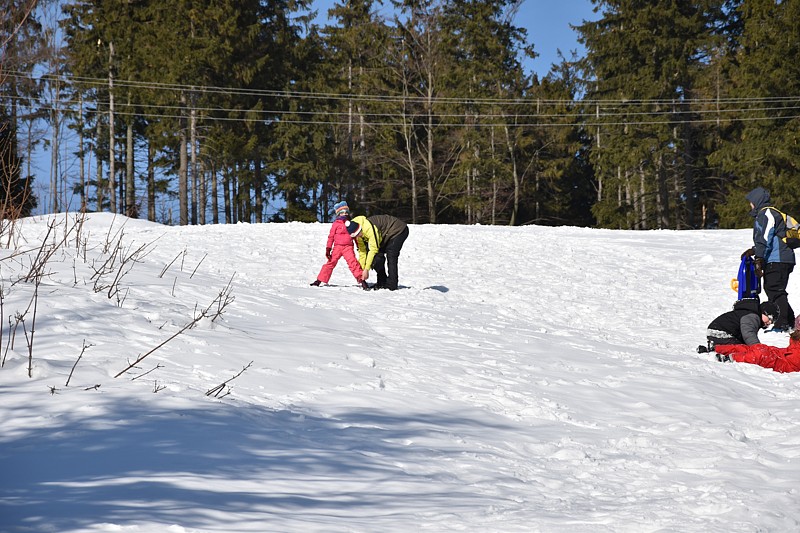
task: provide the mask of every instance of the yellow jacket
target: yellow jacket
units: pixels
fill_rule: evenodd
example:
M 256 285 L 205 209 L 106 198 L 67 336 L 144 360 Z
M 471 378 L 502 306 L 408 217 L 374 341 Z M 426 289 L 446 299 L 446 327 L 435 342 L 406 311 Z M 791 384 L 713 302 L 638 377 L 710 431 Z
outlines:
M 377 227 L 370 222 L 365 216 L 355 216 L 352 220 L 360 225 L 361 232 L 355 241 L 359 254 L 359 262 L 362 269 L 366 271 L 371 269 L 374 258 L 380 248 L 382 241 L 382 237 L 380 232 Z

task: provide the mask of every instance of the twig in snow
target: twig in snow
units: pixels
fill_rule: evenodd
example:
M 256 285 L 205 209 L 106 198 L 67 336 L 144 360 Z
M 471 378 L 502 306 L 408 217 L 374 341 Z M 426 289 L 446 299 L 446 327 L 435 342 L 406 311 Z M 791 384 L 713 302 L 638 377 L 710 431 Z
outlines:
M 28 376 L 32 379 L 32 358 L 33 348 L 35 329 L 36 313 L 38 305 L 38 294 L 41 278 L 38 278 L 35 283 L 34 292 L 34 296 L 33 313 L 32 317 L 30 337 L 28 342 L 29 358 Z M 26 334 L 26 340 L 28 337 L 26 332 Z
M 90 347 L 94 346 L 94 344 L 87 345 L 85 339 L 83 341 L 83 346 L 81 351 L 78 357 L 71 370 L 67 380 L 65 384 L 68 387 L 72 376 L 76 367 L 78 363 L 81 359 L 85 351 Z
M 149 248 L 153 243 L 144 244 L 132 251 L 133 244 L 125 248 L 122 244 L 122 235 L 113 248 L 103 264 L 98 268 L 92 267 L 95 272 L 91 277 L 94 281 L 94 291 L 98 293 L 106 291 L 109 299 L 117 296 L 119 306 L 121 306 L 120 299 L 118 295 L 120 289 L 119 285 L 122 278 L 128 274 L 135 264 L 141 262 L 150 252 Z
M 247 370 L 253 364 L 252 360 L 248 365 L 244 367 L 241 371 L 231 378 L 225 381 L 213 388 L 207 391 L 205 395 L 208 396 L 220 397 L 219 395 L 226 387 L 232 381 L 237 378 Z M 229 389 L 223 397 L 230 393 L 230 389 Z
M 181 334 L 197 325 L 203 318 L 212 317 L 212 321 L 219 317 L 222 313 L 227 305 L 235 300 L 230 294 L 230 281 L 225 289 L 221 291 L 217 297 L 210 303 L 208 307 L 198 313 L 196 312 L 193 319 L 182 327 L 182 328 L 148 352 L 138 357 L 134 362 L 129 364 L 126 368 L 113 377 L 117 378 L 138 364 L 147 357 Z M 216 306 L 216 310 L 212 314 L 212 308 Z
M 199 267 L 205 259 L 206 258 L 208 254 L 206 253 L 192 272 L 190 276 L 190 280 L 194 275 Z
M 158 277 L 161 278 L 164 276 L 167 271 L 181 255 L 181 254 L 185 255 L 187 253 L 185 249 L 184 251 L 180 252 L 171 262 L 164 267 Z
M 140 378 L 145 376 L 154 371 L 163 367 L 163 365 L 159 364 L 158 363 L 155 367 L 139 375 L 132 378 L 132 381 Z

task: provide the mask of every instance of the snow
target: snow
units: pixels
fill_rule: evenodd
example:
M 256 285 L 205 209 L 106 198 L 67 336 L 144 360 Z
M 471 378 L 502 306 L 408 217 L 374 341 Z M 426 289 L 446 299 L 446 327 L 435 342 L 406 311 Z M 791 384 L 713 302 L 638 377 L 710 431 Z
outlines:
M 360 291 L 342 260 L 327 287 L 310 287 L 323 261 L 329 224 L 279 224 L 167 227 L 105 214 L 69 215 L 26 219 L 3 233 L 0 398 L 0 532 L 452 532 L 723 532 L 788 531 L 800 529 L 800 375 L 780 374 L 748 364 L 718 363 L 711 355 L 695 353 L 708 323 L 736 300 L 728 282 L 737 272 L 740 252 L 750 245 L 751 230 L 629 232 L 579 228 L 412 225 L 400 259 L 401 291 Z M 50 225 L 49 256 L 40 283 L 17 281 L 32 270 Z M 785 346 L 787 338 L 764 332 L 764 342 Z M 789 284 L 790 301 L 800 293 L 797 276 Z M 180 332 L 210 306 L 207 316 Z M 114 377 L 145 354 L 132 370 Z

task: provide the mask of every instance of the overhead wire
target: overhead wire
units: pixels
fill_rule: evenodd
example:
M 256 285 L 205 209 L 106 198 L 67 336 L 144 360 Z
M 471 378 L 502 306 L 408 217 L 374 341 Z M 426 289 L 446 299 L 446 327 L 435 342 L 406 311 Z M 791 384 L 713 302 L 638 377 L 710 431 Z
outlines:
M 679 100 L 581 99 L 576 100 L 528 98 L 465 98 L 439 97 L 431 99 L 390 95 L 264 90 L 128 81 L 114 79 L 115 89 L 132 88 L 175 92 L 189 90 L 195 93 L 203 93 L 276 98 L 287 100 L 307 99 L 341 101 L 366 105 L 385 105 L 389 103 L 417 104 L 434 102 L 440 106 L 456 104 L 479 106 L 525 105 L 541 107 L 565 106 L 571 111 L 557 112 L 488 113 L 466 114 L 471 117 L 481 117 L 481 121 L 463 121 L 465 113 L 432 112 L 412 115 L 416 117 L 435 118 L 439 127 L 495 127 L 501 125 L 512 125 L 516 127 L 575 127 L 663 125 L 711 123 L 721 121 L 795 120 L 798 114 L 776 115 L 800 110 L 800 96 L 710 99 L 704 98 Z M 122 116 L 138 116 L 155 119 L 183 119 L 188 108 L 198 112 L 204 120 L 224 122 L 263 122 L 338 126 L 350 124 L 346 118 L 356 113 L 369 125 L 375 127 L 396 126 L 413 114 L 361 110 L 357 113 L 325 108 L 296 110 L 273 107 L 262 109 L 248 109 L 240 107 L 204 106 L 129 102 L 117 100 L 115 114 Z M 34 99 L 39 110 L 61 112 L 74 111 L 75 99 L 41 96 Z M 37 79 L 63 81 L 66 85 L 78 83 L 107 88 L 108 79 L 95 78 L 43 76 Z M 108 114 L 97 109 L 108 106 L 108 100 L 96 99 L 91 101 L 97 113 Z M 671 106 L 662 110 L 636 110 L 635 107 Z M 29 74 L 11 72 L 5 74 L 33 79 Z M 657 120 L 633 120 L 639 117 L 667 117 Z M 32 99 L 20 96 L 7 98 L 28 101 Z
M 423 102 L 429 99 L 421 96 L 308 91 L 241 88 L 206 85 L 193 85 L 147 81 L 126 80 L 114 77 L 114 88 L 127 87 L 145 89 L 159 89 L 173 91 L 186 91 L 198 93 L 221 93 L 231 95 L 260 96 L 269 97 L 323 99 L 340 99 L 347 100 L 357 98 L 369 101 L 414 101 Z M 780 102 L 791 101 L 800 102 L 800 95 L 793 96 L 698 98 L 661 98 L 639 99 L 628 98 L 578 99 L 549 99 L 537 97 L 515 97 L 511 98 L 489 97 L 433 97 L 437 102 L 452 103 L 499 103 L 509 105 L 530 105 L 533 100 L 546 104 L 620 105 L 634 105 L 715 104 Z M 71 76 L 65 79 L 59 76 L 46 75 L 36 78 L 26 73 L 4 73 L 24 77 L 29 79 L 58 80 L 107 88 L 108 78 L 94 78 Z
M 612 106 L 604 106 L 602 114 L 591 111 L 592 115 L 605 117 L 658 116 L 668 115 L 673 116 L 707 114 L 723 114 L 751 112 L 761 112 L 765 113 L 800 109 L 800 98 L 786 98 L 785 101 L 798 104 L 785 106 L 685 109 L 687 104 L 681 103 L 678 109 L 647 111 L 632 111 L 628 110 L 611 112 Z M 348 116 L 348 111 L 333 111 L 322 108 L 318 110 L 289 110 L 277 108 L 257 109 L 247 109 L 239 107 L 212 107 L 117 101 L 114 106 L 134 108 L 152 108 L 168 110 L 184 110 L 190 108 L 196 111 L 212 113 L 249 113 L 287 115 L 307 115 Z M 585 111 L 570 113 L 507 113 L 496 115 L 481 112 L 480 116 L 490 116 L 520 118 L 558 118 L 585 117 L 589 113 Z M 75 100 L 62 98 L 48 99 L 40 96 L 39 103 L 45 105 L 48 101 L 54 104 L 74 104 Z M 385 113 L 370 111 L 360 111 L 361 115 L 368 117 L 398 117 L 398 112 Z M 431 114 L 438 118 L 448 118 L 463 117 L 465 113 L 444 113 L 439 112 Z M 96 99 L 91 101 L 98 107 L 109 105 L 108 100 Z M 29 100 L 30 98 L 20 96 L 7 98 L 23 101 Z M 537 101 L 531 100 L 528 105 L 537 105 Z M 581 107 L 579 101 L 570 107 Z M 369 102 L 369 98 L 364 101 L 357 99 L 357 103 Z

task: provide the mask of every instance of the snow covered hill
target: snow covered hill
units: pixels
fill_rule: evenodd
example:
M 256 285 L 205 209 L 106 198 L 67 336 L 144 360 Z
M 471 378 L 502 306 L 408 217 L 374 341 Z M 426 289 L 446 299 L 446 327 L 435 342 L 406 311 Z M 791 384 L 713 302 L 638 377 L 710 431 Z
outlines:
M 574 228 L 413 225 L 400 260 L 400 291 L 361 291 L 341 261 L 329 287 L 309 287 L 323 262 L 328 223 L 169 227 L 103 214 L 90 214 L 85 221 L 72 214 L 25 220 L 3 235 L 0 360 L 0 531 L 7 532 L 472 532 L 714 532 L 791 531 L 800 529 L 800 375 L 783 375 L 745 364 L 723 364 L 694 352 L 712 318 L 729 309 L 736 296 L 729 286 L 743 250 L 750 245 L 750 230 L 628 232 Z M 789 285 L 790 301 L 800 309 L 800 276 Z M 786 338 L 765 333 L 764 342 L 785 345 Z

